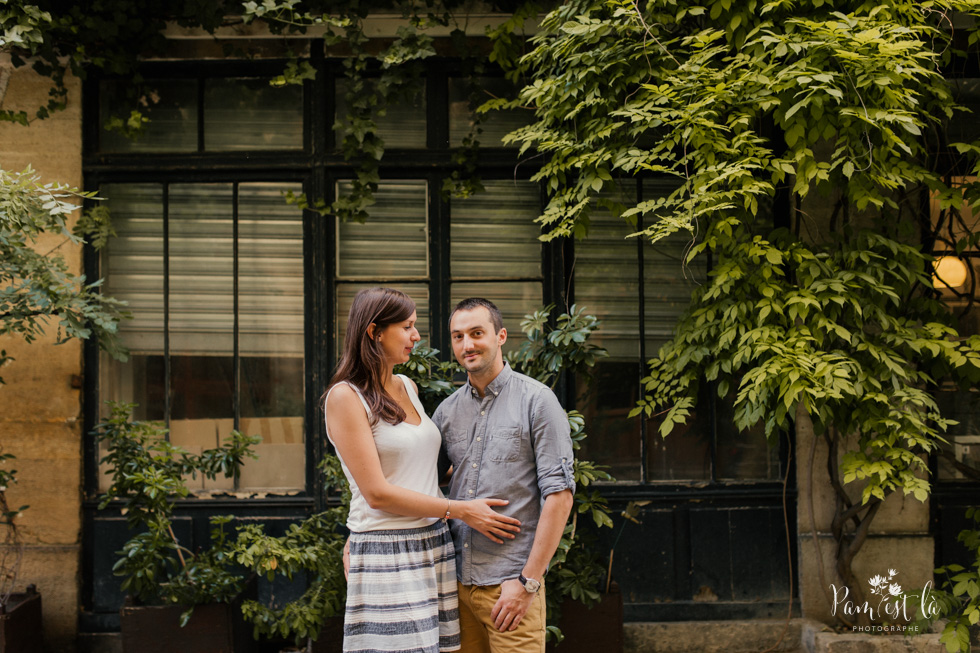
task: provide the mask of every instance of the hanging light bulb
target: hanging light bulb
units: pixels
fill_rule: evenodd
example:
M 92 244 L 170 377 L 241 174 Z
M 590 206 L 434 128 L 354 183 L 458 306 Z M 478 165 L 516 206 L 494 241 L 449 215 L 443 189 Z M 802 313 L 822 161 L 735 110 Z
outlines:
M 958 257 L 954 256 L 938 256 L 934 263 L 933 282 L 934 288 L 957 288 L 963 286 L 967 280 L 968 270 L 966 263 Z

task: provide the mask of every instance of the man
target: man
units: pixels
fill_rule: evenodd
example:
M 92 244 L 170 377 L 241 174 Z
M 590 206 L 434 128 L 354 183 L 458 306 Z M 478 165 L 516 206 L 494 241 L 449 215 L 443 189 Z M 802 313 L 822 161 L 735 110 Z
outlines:
M 445 453 L 453 467 L 448 498 L 458 500 L 486 497 L 505 499 L 510 503 L 499 510 L 521 521 L 521 530 L 515 538 L 495 543 L 456 519 L 451 522 L 457 562 L 462 653 L 544 653 L 546 608 L 542 581 L 564 530 L 573 502 L 573 455 L 568 418 L 552 391 L 544 384 L 514 371 L 503 360 L 501 348 L 508 336 L 499 310 L 493 303 L 480 297 L 460 301 L 450 317 L 450 336 L 455 356 L 468 373 L 468 381 L 438 407 L 432 418 L 442 433 Z

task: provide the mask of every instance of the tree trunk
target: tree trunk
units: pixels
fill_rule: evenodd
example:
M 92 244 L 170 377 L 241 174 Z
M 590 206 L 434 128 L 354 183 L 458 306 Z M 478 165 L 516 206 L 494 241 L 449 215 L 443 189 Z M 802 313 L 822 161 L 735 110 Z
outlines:
M 0 52 L 0 108 L 2 108 L 8 85 L 13 70 L 13 66 L 10 54 L 5 52 Z
M 865 598 L 862 584 L 854 574 L 852 565 L 855 558 L 865 543 L 871 525 L 881 505 L 881 499 L 871 498 L 866 504 L 854 503 L 847 494 L 840 477 L 839 451 L 841 444 L 839 432 L 829 430 L 824 435 L 828 448 L 827 469 L 837 500 L 831 530 L 837 542 L 836 565 L 837 574 L 849 591 L 849 598 L 855 605 L 864 604 Z M 867 614 L 862 611 L 857 614 L 857 624 L 864 626 L 871 625 Z M 838 611 L 838 616 L 843 623 L 847 622 Z M 847 524 L 852 524 L 853 528 L 849 530 Z
M 801 490 L 805 493 L 805 500 L 808 511 L 809 523 L 818 572 L 818 580 L 828 604 L 832 606 L 832 599 L 830 595 L 830 587 L 823 562 L 822 548 L 820 543 L 816 521 L 813 495 L 814 485 L 813 480 L 815 451 L 817 439 L 812 420 L 804 402 L 800 401 L 795 408 L 794 427 L 797 443 L 810 441 L 810 455 L 805 466 L 806 479 Z

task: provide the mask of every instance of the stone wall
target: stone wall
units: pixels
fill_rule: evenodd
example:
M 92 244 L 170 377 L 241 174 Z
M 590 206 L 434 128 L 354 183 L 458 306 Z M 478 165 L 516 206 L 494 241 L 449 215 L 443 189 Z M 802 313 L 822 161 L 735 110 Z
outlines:
M 55 324 L 51 325 L 45 337 L 28 345 L 15 336 L 0 337 L 0 347 L 16 359 L 2 370 L 6 385 L 0 386 L 0 442 L 5 452 L 15 454 L 19 482 L 8 490 L 10 506 L 31 505 L 19 520 L 26 549 L 17 585 L 35 584 L 42 595 L 44 614 L 44 637 L 49 651 L 74 651 L 79 597 L 82 481 L 81 398 L 82 350 L 79 342 L 54 345 Z M 31 165 L 46 181 L 82 186 L 81 86 L 77 79 L 69 78 L 69 107 L 45 120 L 34 120 L 29 127 L 0 122 L 0 166 L 9 171 L 20 171 Z M 12 75 L 2 108 L 27 110 L 47 103 L 48 80 L 28 71 L 18 71 Z M 71 270 L 81 273 L 81 248 L 65 242 L 63 237 L 49 236 L 37 245 L 45 253 L 56 248 L 67 260 Z
M 827 469 L 828 448 L 824 437 L 797 433 L 795 452 L 798 494 L 797 511 L 797 567 L 802 617 L 830 624 L 835 624 L 833 584 L 839 589 L 838 598 L 843 598 L 843 582 L 835 570 L 837 543 L 830 530 L 836 507 L 836 498 Z M 872 523 L 868 537 L 853 563 L 852 568 L 859 582 L 865 583 L 874 575 L 887 575 L 890 570 L 898 571 L 893 582 L 902 586 L 903 591 L 918 591 L 933 578 L 935 541 L 929 532 L 929 504 L 899 493 L 888 496 Z M 827 236 L 834 198 L 813 194 L 803 203 L 802 210 L 808 223 L 803 237 L 819 241 Z M 845 486 L 853 503 L 860 503 L 862 486 L 859 481 Z M 870 225 L 867 216 L 857 215 L 849 219 L 858 228 Z M 866 600 L 878 599 L 868 593 L 870 586 L 866 584 L 862 588 Z

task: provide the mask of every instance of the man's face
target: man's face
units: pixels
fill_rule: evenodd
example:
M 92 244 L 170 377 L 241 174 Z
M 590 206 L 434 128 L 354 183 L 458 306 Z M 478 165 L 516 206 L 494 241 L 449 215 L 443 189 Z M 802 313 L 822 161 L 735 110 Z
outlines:
M 456 359 L 470 375 L 479 376 L 493 370 L 497 364 L 502 365 L 501 347 L 506 340 L 506 328 L 495 334 L 489 311 L 484 307 L 480 306 L 473 309 L 456 311 L 452 317 L 450 325 L 452 346 Z

